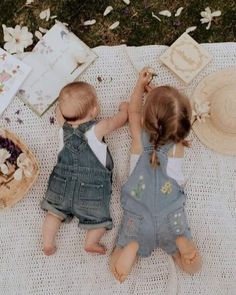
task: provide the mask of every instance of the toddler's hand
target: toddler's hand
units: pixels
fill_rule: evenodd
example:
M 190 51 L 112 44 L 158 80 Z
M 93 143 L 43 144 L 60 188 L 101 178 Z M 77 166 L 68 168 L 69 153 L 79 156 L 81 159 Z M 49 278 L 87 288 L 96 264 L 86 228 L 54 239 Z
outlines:
M 154 72 L 152 68 L 148 67 L 144 67 L 139 74 L 139 78 L 138 79 L 137 84 L 143 87 L 144 88 L 151 82 Z

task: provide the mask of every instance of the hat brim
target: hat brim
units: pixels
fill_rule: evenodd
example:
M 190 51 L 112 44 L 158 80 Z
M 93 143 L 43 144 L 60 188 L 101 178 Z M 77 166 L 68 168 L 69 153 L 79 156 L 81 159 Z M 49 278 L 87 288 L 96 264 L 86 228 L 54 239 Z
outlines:
M 29 158 L 31 162 L 33 167 L 32 176 L 30 177 L 24 177 L 20 180 L 13 179 L 5 185 L 2 182 L 0 185 L 0 209 L 5 209 L 3 208 L 11 207 L 23 198 L 24 198 L 31 187 L 37 178 L 39 174 L 39 165 L 37 159 L 31 151 L 23 141 L 17 136 L 15 134 L 4 128 L 0 128 L 0 133 L 2 136 L 7 138 L 20 148 L 23 153 Z
M 200 122 L 196 120 L 191 127 L 201 142 L 211 149 L 215 151 L 226 155 L 235 156 L 236 154 L 236 134 L 232 134 L 224 132 L 220 130 L 215 126 L 210 118 L 206 118 L 205 121 Z M 236 68 L 228 68 L 209 75 L 202 80 L 195 89 L 192 96 L 191 100 L 192 106 L 195 101 L 199 100 L 204 101 L 208 101 L 211 103 L 212 98 L 212 94 L 219 89 L 223 88 L 236 83 Z M 236 98 L 236 92 L 235 95 Z

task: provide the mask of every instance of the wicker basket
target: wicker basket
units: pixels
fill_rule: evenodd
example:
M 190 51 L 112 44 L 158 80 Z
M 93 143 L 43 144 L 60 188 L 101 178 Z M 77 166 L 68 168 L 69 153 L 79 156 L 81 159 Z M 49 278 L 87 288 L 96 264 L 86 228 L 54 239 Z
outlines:
M 12 206 L 23 198 L 29 190 L 37 178 L 39 173 L 39 165 L 37 160 L 33 154 L 22 140 L 17 136 L 15 134 L 4 128 L 0 128 L 0 135 L 5 138 L 7 138 L 12 141 L 15 145 L 19 147 L 24 154 L 30 159 L 33 165 L 33 172 L 31 177 L 27 177 L 23 176 L 21 180 L 16 180 L 13 178 L 13 174 L 8 177 L 0 176 L 0 209 Z

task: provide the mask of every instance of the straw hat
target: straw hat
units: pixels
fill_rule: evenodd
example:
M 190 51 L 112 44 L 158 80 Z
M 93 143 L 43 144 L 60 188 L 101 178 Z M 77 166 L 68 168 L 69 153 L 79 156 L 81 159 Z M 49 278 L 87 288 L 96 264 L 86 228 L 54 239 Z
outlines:
M 19 147 L 22 152 L 30 163 L 31 165 L 31 173 L 30 177 L 23 177 L 19 180 L 14 179 L 12 175 L 5 181 L 3 176 L 0 174 L 0 210 L 12 206 L 22 199 L 27 193 L 37 178 L 39 173 L 39 165 L 37 160 L 34 155 L 20 138 L 13 133 L 8 130 L 4 128 L 0 128 L 0 135 L 5 138 L 7 138 L 12 141 L 15 145 Z
M 228 155 L 236 155 L 236 68 L 232 68 L 228 69 L 225 69 L 212 74 L 204 78 L 198 85 L 194 91 L 191 102 L 193 109 L 193 129 L 200 140 L 203 143 L 208 147 L 220 153 Z

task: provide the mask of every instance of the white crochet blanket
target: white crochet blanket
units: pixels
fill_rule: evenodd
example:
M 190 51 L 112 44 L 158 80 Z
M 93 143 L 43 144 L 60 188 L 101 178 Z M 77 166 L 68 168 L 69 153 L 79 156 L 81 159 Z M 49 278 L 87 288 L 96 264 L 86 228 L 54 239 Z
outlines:
M 189 135 L 193 141 L 192 148 L 187 150 L 184 166 L 184 171 L 188 181 L 186 185 L 187 198 L 186 209 L 193 236 L 203 257 L 203 267 L 200 273 L 192 276 L 182 272 L 174 264 L 171 258 L 160 250 L 156 250 L 150 258 L 140 258 L 125 283 L 121 284 L 115 281 L 109 271 L 108 258 L 112 250 L 122 214 L 120 203 L 120 188 L 128 176 L 130 138 L 127 126 L 115 132 L 106 139 L 115 162 L 113 191 L 111 205 L 111 212 L 115 227 L 104 236 L 103 241 L 108 250 L 107 256 L 88 255 L 83 249 L 85 231 L 78 227 L 76 220 L 62 226 L 57 237 L 58 251 L 53 257 L 45 257 L 42 252 L 41 226 L 45 213 L 40 208 L 39 204 L 44 194 L 49 174 L 56 160 L 58 140 L 58 124 L 50 124 L 50 117 L 54 116 L 55 105 L 40 119 L 20 101 L 16 97 L 0 120 L 0 124 L 10 129 L 24 139 L 40 161 L 41 171 L 40 176 L 27 196 L 12 208 L 0 212 L 0 295 L 40 295 L 129 294 L 177 294 L 236 295 L 236 157 L 224 156 L 208 149 L 200 143 L 194 134 Z M 101 105 L 101 117 L 113 115 L 117 109 L 120 101 L 128 99 L 135 82 L 137 75 L 132 63 L 139 69 L 143 65 L 153 66 L 158 74 L 158 84 L 169 84 L 186 91 L 189 96 L 203 77 L 222 68 L 236 66 L 236 43 L 222 43 L 202 45 L 213 55 L 213 60 L 186 89 L 169 71 L 158 62 L 158 56 L 166 50 L 166 46 L 127 47 L 123 46 L 94 48 L 100 58 L 79 78 L 93 84 L 97 90 Z

